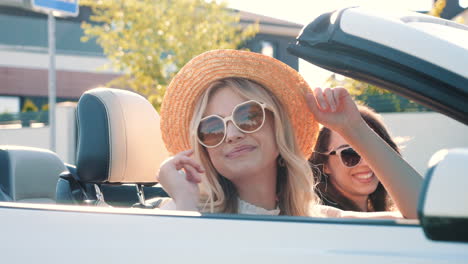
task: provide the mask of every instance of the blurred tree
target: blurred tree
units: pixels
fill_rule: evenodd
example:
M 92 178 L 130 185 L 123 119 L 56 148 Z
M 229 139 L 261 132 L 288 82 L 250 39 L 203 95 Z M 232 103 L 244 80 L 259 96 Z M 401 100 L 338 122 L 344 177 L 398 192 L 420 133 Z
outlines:
M 436 0 L 434 4 L 432 9 L 428 12 L 428 14 L 436 17 L 441 17 L 441 15 L 443 11 L 446 6 L 446 0 Z M 463 17 L 460 16 L 452 20 L 454 21 L 461 24 L 464 24 L 464 20 Z
M 41 123 L 48 124 L 49 118 L 48 113 L 49 109 L 49 105 L 48 103 L 41 105 L 41 110 L 38 114 L 36 120 L 37 118 L 37 122 Z
M 23 105 L 21 112 L 22 112 L 19 116 L 19 118 L 21 121 L 23 127 L 29 127 L 32 120 L 35 120 L 37 116 L 38 108 L 31 99 L 26 99 Z
M 31 99 L 26 99 L 23 105 L 21 112 L 37 112 L 38 110 L 38 108 Z
M 48 111 L 49 109 L 49 104 L 43 104 L 41 107 L 41 111 Z
M 465 20 L 462 16 L 458 16 L 453 20 L 456 22 L 460 24 L 465 24 Z
M 357 103 L 367 105 L 379 112 L 402 112 L 425 111 L 429 111 L 426 108 L 414 102 L 394 93 L 370 84 L 339 75 L 333 74 L 326 80 L 326 86 L 331 87 L 339 86 L 347 89 L 350 94 Z
M 432 8 L 428 13 L 428 15 L 431 15 L 436 17 L 440 17 L 446 5 L 446 0 L 436 0 Z
M 144 96 L 158 109 L 161 103 L 167 85 L 180 68 L 196 55 L 208 50 L 226 48 L 235 49 L 258 32 L 258 23 L 244 28 L 239 25 L 240 18 L 238 14 L 228 9 L 225 3 L 210 2 L 202 0 L 83 0 L 79 4 L 92 8 L 93 15 L 89 18 L 93 23 L 82 23 L 85 35 L 81 41 L 87 41 L 91 38 L 96 38 L 97 43 L 103 48 L 104 52 L 111 62 L 113 68 L 118 71 L 125 72 L 122 76 L 108 83 L 109 86 L 132 89 Z
M 6 111 L 6 112 L 1 113 L 0 116 L 0 122 L 12 121 L 15 120 L 15 116 L 13 114 Z

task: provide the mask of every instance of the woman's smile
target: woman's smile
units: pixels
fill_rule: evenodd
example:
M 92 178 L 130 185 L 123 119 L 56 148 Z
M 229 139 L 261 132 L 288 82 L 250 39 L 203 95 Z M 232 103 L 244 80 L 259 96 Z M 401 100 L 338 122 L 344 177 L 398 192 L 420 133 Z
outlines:
M 335 187 L 345 196 L 354 201 L 359 201 L 363 196 L 367 197 L 376 190 L 379 183 L 379 179 L 375 175 L 364 159 L 357 165 L 351 168 L 347 167 L 343 162 L 341 156 L 335 156 L 337 155 L 329 157 L 327 168 L 325 172 L 331 177 Z M 332 132 L 330 136 L 330 144 L 329 149 L 336 149 L 338 146 L 349 145 L 343 137 L 336 132 Z
M 371 171 L 364 171 L 366 172 L 361 172 L 355 173 L 351 175 L 354 179 L 361 183 L 368 183 L 372 182 L 375 178 L 375 176 L 373 172 Z
M 252 145 L 242 145 L 237 147 L 236 147 L 227 153 L 225 156 L 230 159 L 234 159 L 245 155 L 257 149 L 258 148 Z

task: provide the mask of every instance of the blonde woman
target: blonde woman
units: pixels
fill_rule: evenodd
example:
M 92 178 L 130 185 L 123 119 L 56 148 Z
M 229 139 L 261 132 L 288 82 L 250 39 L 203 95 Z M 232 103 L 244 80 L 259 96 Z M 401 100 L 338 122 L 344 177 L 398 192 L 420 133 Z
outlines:
M 403 200 L 395 199 L 396 204 L 402 206 L 401 211 L 408 217 L 414 217 L 416 210 L 415 203 L 420 182 L 410 167 L 379 138 L 373 137 L 372 130 L 362 125 L 359 113 L 345 89 L 316 89 L 315 95 L 297 72 L 286 65 L 272 58 L 251 52 L 228 50 L 217 50 L 204 53 L 191 60 L 175 77 L 169 86 L 161 110 L 161 127 L 166 147 L 174 155 L 161 166 L 159 180 L 172 199 L 162 207 L 168 209 L 191 210 L 210 212 L 308 216 L 357 217 L 382 217 L 395 216 L 391 213 L 369 214 L 347 212 L 321 205 L 315 193 L 312 172 L 306 158 L 311 154 L 318 131 L 318 120 L 342 134 L 363 156 L 377 154 L 380 159 L 370 159 L 369 164 L 376 167 L 374 171 L 383 170 L 382 182 L 387 188 L 390 194 L 401 195 Z M 396 176 L 380 158 L 390 159 L 390 164 L 402 167 L 396 171 L 406 176 Z M 361 140 L 362 135 L 367 136 L 371 143 Z M 402 191 L 400 187 L 407 184 L 407 188 Z

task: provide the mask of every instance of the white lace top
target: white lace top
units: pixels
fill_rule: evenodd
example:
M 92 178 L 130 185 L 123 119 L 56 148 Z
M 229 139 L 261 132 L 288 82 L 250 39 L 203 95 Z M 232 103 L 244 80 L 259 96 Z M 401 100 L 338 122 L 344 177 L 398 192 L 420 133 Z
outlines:
M 257 206 L 240 199 L 238 199 L 238 214 L 261 215 L 279 215 L 280 211 L 278 207 L 276 209 L 270 210 Z M 341 210 L 332 207 L 321 205 L 313 205 L 310 209 L 310 215 L 320 217 L 341 217 Z M 163 206 L 159 207 L 165 210 L 176 210 L 176 206 L 174 202 L 171 198 L 166 198 L 165 202 L 163 202 Z
M 239 199 L 238 202 L 238 213 L 240 214 L 244 214 L 263 215 L 279 215 L 280 211 L 281 210 L 277 207 L 276 209 L 270 210 L 254 205 L 243 200 Z

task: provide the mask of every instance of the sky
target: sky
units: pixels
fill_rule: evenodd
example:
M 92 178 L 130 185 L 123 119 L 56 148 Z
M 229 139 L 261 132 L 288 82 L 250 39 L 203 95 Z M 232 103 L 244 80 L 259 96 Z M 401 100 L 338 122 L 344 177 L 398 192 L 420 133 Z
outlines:
M 428 11 L 432 6 L 433 0 L 226 0 L 230 7 L 285 20 L 302 24 L 306 24 L 322 13 L 343 7 L 360 5 L 359 6 L 376 6 L 387 8 L 394 8 L 421 11 Z
M 280 19 L 305 25 L 312 21 L 316 17 L 325 12 L 348 6 L 377 6 L 380 8 L 392 8 L 419 11 L 426 11 L 432 8 L 433 0 L 226 0 L 229 7 L 258 14 L 264 15 Z M 325 81 L 332 73 L 299 59 L 299 71 L 307 82 L 313 87 L 322 86 Z M 468 0 L 460 0 L 467 2 Z

